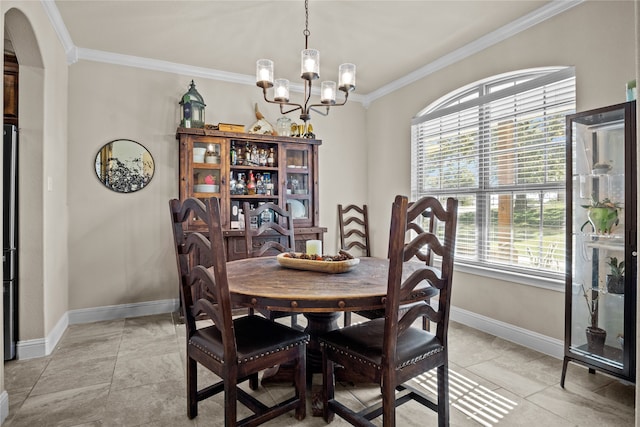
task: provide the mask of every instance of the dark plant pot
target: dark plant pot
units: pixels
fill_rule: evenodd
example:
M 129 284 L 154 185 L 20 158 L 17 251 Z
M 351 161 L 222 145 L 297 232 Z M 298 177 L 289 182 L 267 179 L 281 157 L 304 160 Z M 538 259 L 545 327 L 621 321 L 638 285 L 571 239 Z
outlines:
M 613 294 L 624 294 L 624 276 L 615 277 L 611 275 L 607 275 L 606 279 L 607 291 Z
M 586 330 L 587 345 L 588 349 L 591 353 L 599 354 L 601 355 L 603 353 L 606 336 L 606 330 L 596 327 L 587 327 Z

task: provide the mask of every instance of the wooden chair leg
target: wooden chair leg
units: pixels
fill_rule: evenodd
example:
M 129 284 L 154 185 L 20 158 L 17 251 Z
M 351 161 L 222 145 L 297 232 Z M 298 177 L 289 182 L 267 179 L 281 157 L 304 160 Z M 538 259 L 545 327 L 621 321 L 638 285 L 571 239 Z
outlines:
M 258 390 L 259 386 L 259 382 L 258 373 L 256 373 L 251 375 L 249 381 L 250 389 L 254 390 Z
M 186 375 L 187 389 L 187 414 L 189 419 L 193 419 L 198 415 L 198 411 L 197 386 L 197 362 L 190 358 L 187 354 L 187 371 Z
M 345 311 L 344 314 L 344 327 L 350 326 L 351 324 L 351 312 L 347 311 Z
M 395 411 L 396 407 L 395 400 L 395 392 L 394 381 L 386 380 L 388 378 L 385 376 L 382 382 L 381 388 L 382 396 L 383 427 L 395 427 Z
M 224 381 L 224 398 L 225 404 L 224 408 L 225 418 L 225 426 L 235 426 L 237 423 L 237 401 L 238 397 L 237 392 L 237 377 L 233 378 L 233 375 L 232 375 Z
M 335 388 L 334 367 L 334 363 L 328 359 L 323 350 L 322 357 L 322 380 L 323 388 L 322 392 L 323 406 L 323 417 L 325 422 L 329 423 L 333 421 L 335 414 L 330 408 L 328 402 L 334 399 Z
M 448 427 L 450 414 L 449 411 L 449 394 L 448 371 L 448 365 L 446 362 L 444 365 L 437 368 L 438 396 L 438 427 Z
M 299 401 L 295 411 L 295 418 L 300 421 L 304 419 L 306 415 L 306 351 L 303 346 L 299 346 L 298 357 L 296 363 L 295 388 L 296 396 L 298 397 Z

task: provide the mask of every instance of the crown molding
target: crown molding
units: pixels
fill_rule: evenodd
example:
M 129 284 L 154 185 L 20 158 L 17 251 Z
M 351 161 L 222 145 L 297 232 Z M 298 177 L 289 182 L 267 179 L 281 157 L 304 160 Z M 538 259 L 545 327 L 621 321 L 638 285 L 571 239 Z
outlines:
M 46 15 L 47 15 L 62 45 L 66 55 L 68 65 L 77 62 L 77 50 L 66 27 L 57 7 L 54 0 L 41 0 L 42 5 Z
M 400 89 L 437 71 L 455 63 L 542 22 L 568 10 L 584 2 L 584 0 L 553 0 L 544 6 L 464 46 L 449 53 L 418 69 L 367 94 L 351 94 L 350 99 L 361 104 L 367 109 L 373 101 Z M 76 63 L 79 59 L 85 60 L 185 75 L 239 84 L 255 86 L 255 80 L 253 76 L 147 58 L 77 47 L 73 43 L 60 14 L 54 0 L 40 0 L 42 5 L 62 44 L 66 54 L 68 65 Z M 304 93 L 304 88 L 302 84 L 292 84 L 289 89 L 293 92 Z M 319 95 L 319 88 L 314 88 L 312 93 Z

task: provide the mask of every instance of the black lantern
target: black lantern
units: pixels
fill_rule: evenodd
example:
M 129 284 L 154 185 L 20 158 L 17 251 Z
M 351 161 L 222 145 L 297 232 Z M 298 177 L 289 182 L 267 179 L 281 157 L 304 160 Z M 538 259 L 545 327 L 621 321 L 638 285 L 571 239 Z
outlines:
M 181 107 L 181 117 L 180 126 L 186 128 L 204 128 L 205 124 L 205 104 L 202 97 L 196 89 L 194 81 L 192 80 L 188 91 L 183 95 L 181 100 L 179 103 Z

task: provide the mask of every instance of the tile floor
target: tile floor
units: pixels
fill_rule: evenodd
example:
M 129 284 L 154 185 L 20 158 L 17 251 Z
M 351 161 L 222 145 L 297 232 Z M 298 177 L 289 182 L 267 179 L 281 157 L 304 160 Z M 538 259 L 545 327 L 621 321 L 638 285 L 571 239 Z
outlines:
M 223 426 L 221 395 L 200 403 L 198 417 L 192 421 L 187 418 L 184 380 L 183 327 L 171 314 L 165 314 L 69 326 L 53 354 L 43 358 L 5 363 L 5 387 L 9 394 L 10 410 L 4 425 L 12 427 L 25 426 Z M 582 367 L 571 363 L 564 389 L 559 387 L 562 361 L 453 322 L 450 333 L 451 426 L 634 426 L 634 387 L 601 374 L 591 375 Z M 410 401 L 398 410 L 398 426 L 419 426 L 438 425 L 435 413 Z M 376 399 L 379 391 L 373 386 L 356 386 L 340 384 L 338 394 L 356 405 Z M 298 423 L 291 412 L 266 424 L 273 426 L 326 426 L 321 417 L 312 417 L 309 403 L 306 420 Z M 285 385 L 270 385 L 259 390 L 264 399 L 279 398 L 292 390 Z M 434 380 L 428 375 L 420 379 L 420 383 L 429 389 Z M 347 423 L 336 417 L 333 426 L 343 426 Z M 314 384 L 320 384 L 320 376 L 314 376 Z

